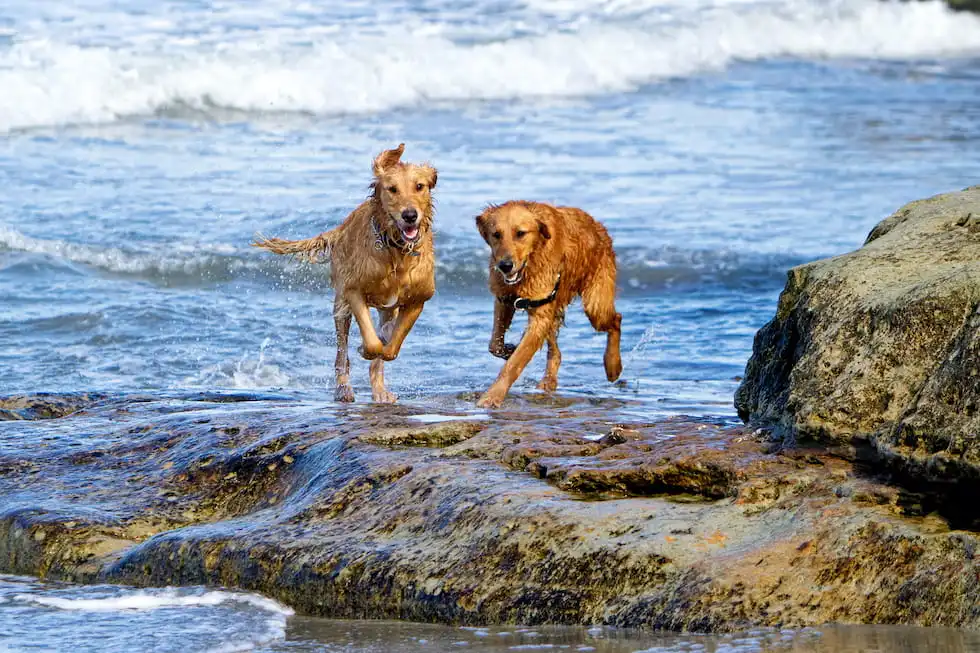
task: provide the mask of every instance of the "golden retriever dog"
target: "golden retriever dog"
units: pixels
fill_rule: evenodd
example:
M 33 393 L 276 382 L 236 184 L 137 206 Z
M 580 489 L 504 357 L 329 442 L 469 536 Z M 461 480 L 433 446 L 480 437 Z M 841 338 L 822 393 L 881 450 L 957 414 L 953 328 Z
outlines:
M 432 235 L 433 205 L 431 193 L 437 182 L 437 170 L 431 166 L 400 162 L 405 147 L 403 142 L 397 148 L 382 152 L 374 160 L 371 194 L 336 228 L 309 239 L 293 241 L 259 236 L 253 245 L 280 254 L 291 254 L 312 262 L 326 257 L 331 263 L 331 280 L 336 292 L 333 310 L 337 339 L 335 400 L 353 402 L 348 353 L 348 338 L 352 316 L 357 322 L 362 338 L 361 356 L 371 361 L 370 373 L 373 401 L 392 404 L 398 398 L 384 387 L 383 362 L 396 359 L 407 335 L 422 312 L 424 304 L 435 292 L 433 239 Z M 370 312 L 372 306 L 379 312 L 379 332 L 375 331 Z
M 620 353 L 621 314 L 616 311 L 615 300 L 617 267 L 612 241 L 605 228 L 581 209 L 523 201 L 512 201 L 499 206 L 491 205 L 476 218 L 476 227 L 490 247 L 490 289 L 495 297 L 494 322 L 489 348 L 490 354 L 507 360 L 496 380 L 477 403 L 482 407 L 499 407 L 512 385 L 544 343 L 548 344 L 546 370 L 538 388 L 550 392 L 556 389 L 561 356 L 557 339 L 566 308 L 576 296 L 581 296 L 585 312 L 595 330 L 607 333 L 604 364 L 607 379 L 612 383 L 620 376 L 622 369 Z M 505 335 L 518 309 L 528 311 L 528 325 L 518 345 L 505 344 Z

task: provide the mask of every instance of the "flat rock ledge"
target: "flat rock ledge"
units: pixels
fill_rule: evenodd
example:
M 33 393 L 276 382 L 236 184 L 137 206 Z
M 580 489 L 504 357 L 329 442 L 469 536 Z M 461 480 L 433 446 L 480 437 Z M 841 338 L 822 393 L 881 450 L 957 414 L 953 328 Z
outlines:
M 980 619 L 980 571 L 975 534 L 951 529 L 948 519 L 925 510 L 920 496 L 883 483 L 858 464 L 817 449 L 773 447 L 741 426 L 680 418 L 650 423 L 616 421 L 620 406 L 608 401 L 514 399 L 491 417 L 461 413 L 452 421 L 434 422 L 411 407 L 333 406 L 270 396 L 44 396 L 0 398 L 0 495 L 0 571 L 87 583 L 106 582 L 148 586 L 202 584 L 262 592 L 307 614 L 343 618 L 390 618 L 458 624 L 595 624 L 697 631 L 732 631 L 754 626 L 795 627 L 828 623 L 892 623 L 975 627 Z M 443 397 L 444 415 L 473 405 Z

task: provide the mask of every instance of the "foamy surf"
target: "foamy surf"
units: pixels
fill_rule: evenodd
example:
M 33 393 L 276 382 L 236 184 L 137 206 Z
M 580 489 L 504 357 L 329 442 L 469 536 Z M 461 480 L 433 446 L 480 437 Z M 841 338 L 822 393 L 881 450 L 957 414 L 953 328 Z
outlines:
M 657 81 L 722 69 L 733 62 L 788 57 L 807 59 L 841 58 L 912 59 L 970 56 L 980 54 L 980 18 L 952 12 L 941 2 L 883 2 L 879 0 L 795 0 L 788 2 L 707 4 L 692 11 L 681 5 L 656 5 L 625 10 L 597 10 L 543 34 L 486 37 L 477 31 L 470 35 L 451 25 L 423 25 L 423 45 L 404 37 L 404 25 L 386 25 L 374 34 L 312 30 L 269 31 L 247 39 L 239 35 L 226 42 L 208 42 L 165 35 L 149 50 L 140 42 L 100 48 L 44 38 L 25 38 L 0 51 L 0 132 L 31 127 L 110 122 L 130 116 L 148 115 L 178 105 L 207 111 L 214 107 L 251 112 L 305 112 L 321 115 L 377 112 L 440 101 L 575 97 L 633 90 Z
M 240 274 L 250 267 L 255 268 L 255 263 L 233 255 L 234 249 L 226 246 L 202 244 L 194 247 L 195 252 L 181 251 L 179 246 L 168 245 L 161 246 L 159 251 L 139 251 L 116 247 L 97 246 L 54 239 L 45 239 L 32 237 L 12 228 L 0 225 L 0 252 L 5 250 L 50 256 L 65 262 L 84 265 L 117 274 L 141 276 L 163 280 L 183 277 L 224 279 Z
M 292 609 L 266 597 L 238 591 L 210 590 L 195 587 L 183 588 L 135 589 L 102 585 L 97 586 L 47 585 L 30 578 L 0 577 L 0 610 L 28 611 L 32 616 L 29 623 L 9 622 L 7 632 L 0 632 L 0 650 L 23 650 L 48 649 L 50 643 L 57 642 L 60 650 L 114 650 L 209 651 L 220 653 L 254 650 L 284 639 L 288 618 L 294 614 Z
M 28 602 L 43 606 L 65 610 L 89 612 L 114 612 L 122 610 L 151 610 L 180 607 L 214 606 L 232 602 L 244 603 L 279 616 L 286 617 L 295 614 L 293 610 L 273 600 L 260 596 L 235 592 L 211 591 L 200 594 L 184 594 L 175 589 L 168 588 L 157 591 L 142 591 L 102 598 L 65 598 L 54 596 L 27 594 L 18 594 L 13 597 L 13 601 Z
M 449 415 L 432 413 L 411 415 L 408 419 L 426 424 L 436 424 L 457 421 L 481 421 L 491 419 L 488 413 L 476 413 L 464 415 Z

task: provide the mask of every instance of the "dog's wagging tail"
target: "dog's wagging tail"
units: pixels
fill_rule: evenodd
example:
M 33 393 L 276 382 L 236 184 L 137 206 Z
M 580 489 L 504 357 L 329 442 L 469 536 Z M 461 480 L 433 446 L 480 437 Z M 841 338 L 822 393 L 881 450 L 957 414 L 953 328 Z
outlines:
M 329 259 L 333 241 L 332 232 L 327 232 L 311 238 L 298 240 L 289 240 L 272 237 L 267 237 L 260 233 L 256 234 L 252 246 L 261 248 L 280 255 L 292 255 L 300 260 L 312 263 L 322 262 Z

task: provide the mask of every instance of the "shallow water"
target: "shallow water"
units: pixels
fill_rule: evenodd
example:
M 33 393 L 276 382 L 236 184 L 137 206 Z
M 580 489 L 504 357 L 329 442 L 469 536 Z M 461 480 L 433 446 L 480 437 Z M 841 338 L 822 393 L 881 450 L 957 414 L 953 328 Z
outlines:
M 563 333 L 562 393 L 630 399 L 615 410 L 626 420 L 684 414 L 732 419 L 732 397 L 757 329 L 770 317 L 789 266 L 856 248 L 873 225 L 906 201 L 976 183 L 980 160 L 980 18 L 948 12 L 939 2 L 889 3 L 872 0 L 475 0 L 386 0 L 378 2 L 143 0 L 10 0 L 0 10 L 0 389 L 6 392 L 261 389 L 317 401 L 331 396 L 333 330 L 326 270 L 266 256 L 246 246 L 254 231 L 291 237 L 311 235 L 337 224 L 364 196 L 373 154 L 405 140 L 408 160 L 429 160 L 441 170 L 437 195 L 438 290 L 387 376 L 393 390 L 428 413 L 439 413 L 439 398 L 487 387 L 500 365 L 485 352 L 493 307 L 486 290 L 486 250 L 471 222 L 484 203 L 522 197 L 581 206 L 606 223 L 618 248 L 626 366 L 622 385 L 607 385 L 600 365 L 603 341 L 574 308 Z M 84 614 L 10 598 L 0 605 L 0 634 L 48 618 L 53 633 L 75 633 L 72 647 L 98 641 L 102 650 L 128 650 L 159 629 L 181 650 L 206 650 L 231 625 L 260 634 L 269 616 L 249 601 L 154 609 L 144 629 L 132 612 Z M 413 650 L 424 632 L 429 650 L 510 645 L 469 631 L 403 625 L 345 624 L 291 618 L 277 650 Z M 693 638 L 636 640 L 636 647 L 705 650 L 973 650 L 972 635 L 942 631 L 844 628 L 763 644 Z M 589 636 L 561 630 L 547 643 L 591 646 Z M 529 394 L 544 365 L 537 359 L 514 390 Z M 367 397 L 367 363 L 355 362 L 355 390 Z M 603 637 L 596 650 L 637 650 L 633 643 Z M 59 634 L 37 644 L 62 649 Z M 94 590 L 69 588 L 72 597 Z
M 331 9 L 293 0 L 222 3 L 91 0 L 69 6 L 54 1 L 6 3 L 0 22 L 0 321 L 0 387 L 14 391 L 223 387 L 270 389 L 327 398 L 331 395 L 333 329 L 325 268 L 290 263 L 248 248 L 252 233 L 306 236 L 334 225 L 364 197 L 370 159 L 380 149 L 405 140 L 409 160 L 430 159 L 441 171 L 437 197 L 439 289 L 388 375 L 392 389 L 406 399 L 486 387 L 500 366 L 486 351 L 492 307 L 485 289 L 486 251 L 471 222 L 484 203 L 518 197 L 581 205 L 609 226 L 619 253 L 626 370 L 621 388 L 605 383 L 600 362 L 603 343 L 576 308 L 569 313 L 560 383 L 565 392 L 633 396 L 654 413 L 732 414 L 731 396 L 757 330 L 770 316 L 787 267 L 857 247 L 874 223 L 908 200 L 977 182 L 979 18 L 945 11 L 939 3 L 882 3 L 875 0 L 790 0 L 781 2 L 552 0 L 457 3 L 423 0 L 330 4 Z M 529 392 L 544 366 L 539 359 L 517 388 Z M 366 364 L 359 363 L 353 377 L 362 399 L 367 393 Z
M 296 616 L 287 608 L 257 595 L 203 588 L 145 589 L 41 583 L 22 577 L 0 575 L 0 651 L 70 650 L 80 652 L 141 650 L 228 653 L 235 651 L 380 653 L 426 651 L 434 653 L 468 650 L 496 653 L 508 651 L 568 651 L 606 653 L 904 653 L 908 652 L 965 653 L 980 651 L 980 634 L 950 629 L 877 626 L 830 626 L 797 630 L 760 629 L 729 635 L 661 634 L 604 627 L 458 627 L 400 622 L 331 620 Z
M 592 651 L 599 653 L 901 653 L 914 652 L 947 653 L 967 653 L 980 650 L 980 635 L 949 629 L 925 629 L 879 626 L 829 626 L 816 629 L 789 630 L 763 629 L 723 636 L 660 634 L 604 628 L 581 628 L 559 627 L 462 629 L 414 624 L 334 621 L 296 618 L 290 620 L 286 642 L 266 649 L 270 651 L 349 651 L 353 652 L 410 651 L 445 651 L 474 650 L 486 652 L 523 651 Z

